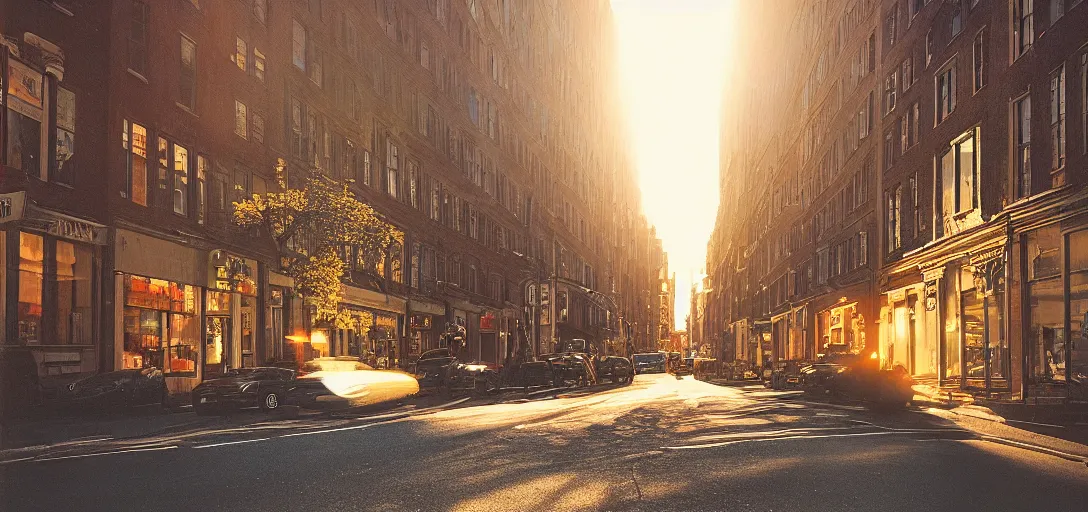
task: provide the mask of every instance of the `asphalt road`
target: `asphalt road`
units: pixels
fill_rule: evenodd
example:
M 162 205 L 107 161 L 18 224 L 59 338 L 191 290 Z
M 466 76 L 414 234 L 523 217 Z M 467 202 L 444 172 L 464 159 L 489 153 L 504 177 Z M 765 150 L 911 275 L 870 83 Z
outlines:
M 987 442 L 945 420 L 917 412 L 877 413 L 861 409 L 786 401 L 771 392 L 715 386 L 688 378 L 642 375 L 632 385 L 590 394 L 535 401 L 455 408 L 429 414 L 313 424 L 213 432 L 96 450 L 94 446 L 62 455 L 0 465 L 0 510 L 162 510 L 197 511 L 220 510 L 572 510 L 933 511 L 1088 510 L 1088 466 L 1048 455 Z

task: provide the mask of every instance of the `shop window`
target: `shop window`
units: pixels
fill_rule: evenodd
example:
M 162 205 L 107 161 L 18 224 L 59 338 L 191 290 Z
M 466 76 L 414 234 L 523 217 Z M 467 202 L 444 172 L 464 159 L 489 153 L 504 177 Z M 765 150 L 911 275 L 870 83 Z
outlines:
M 961 360 L 960 317 L 959 297 L 956 276 L 952 275 L 942 287 L 943 293 L 943 308 L 945 325 L 941 332 L 944 338 L 942 359 L 943 365 L 943 378 L 947 381 L 955 381 L 959 379 L 962 373 Z
M 41 154 L 43 114 L 45 105 L 43 75 L 9 56 L 7 70 L 6 115 L 7 119 L 6 132 L 6 165 L 22 170 L 28 175 L 36 177 L 41 175 Z
M 1073 233 L 1068 236 L 1069 274 L 1069 310 L 1070 346 L 1069 377 L 1072 382 L 1084 383 L 1088 376 L 1088 230 Z
M 92 276 L 93 252 L 90 247 L 57 240 L 55 250 L 57 290 L 56 295 L 57 307 L 56 342 L 62 344 L 83 345 L 92 343 Z
M 1057 224 L 1033 231 L 1026 236 L 1025 251 L 1028 274 L 1027 279 L 1029 326 L 1028 335 L 1032 376 L 1034 382 L 1064 381 L 1066 374 L 1066 340 L 1061 269 L 1061 236 Z
M 18 337 L 20 344 L 37 344 L 42 343 L 43 283 L 45 241 L 42 236 L 20 232 L 19 237 L 20 245 L 19 250 L 18 317 Z
M 1006 343 L 1004 335 L 1004 284 L 999 274 L 992 274 L 993 283 L 986 283 L 988 269 L 983 265 L 977 267 L 972 271 L 965 267 L 962 273 L 961 284 L 964 289 L 961 300 L 961 311 L 964 348 L 965 379 L 1002 379 L 1008 377 Z
M 124 293 L 123 330 L 124 335 L 123 368 L 159 367 L 168 376 L 191 377 L 196 375 L 196 365 L 199 353 L 199 299 L 196 287 L 163 280 L 129 275 L 123 275 Z
M 125 151 L 126 167 L 126 186 L 125 195 L 135 203 L 144 206 L 148 206 L 147 174 L 148 144 L 147 138 L 148 136 L 146 127 L 124 120 L 123 147 Z

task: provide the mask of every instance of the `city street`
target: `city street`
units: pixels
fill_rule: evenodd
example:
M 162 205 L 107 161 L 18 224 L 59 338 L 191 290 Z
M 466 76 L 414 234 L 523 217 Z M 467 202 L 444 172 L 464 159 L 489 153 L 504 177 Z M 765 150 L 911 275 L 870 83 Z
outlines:
M 0 510 L 40 510 L 870 510 L 1078 510 L 1088 497 L 1088 468 L 1082 463 L 986 441 L 952 422 L 917 410 L 880 414 L 859 408 L 781 399 L 783 394 L 756 388 L 733 388 L 665 375 L 639 375 L 631 386 L 537 400 L 453 408 L 406 417 L 386 414 L 351 420 L 297 420 L 288 426 L 210 431 L 178 438 L 163 436 L 123 448 L 85 444 L 83 451 L 0 464 Z

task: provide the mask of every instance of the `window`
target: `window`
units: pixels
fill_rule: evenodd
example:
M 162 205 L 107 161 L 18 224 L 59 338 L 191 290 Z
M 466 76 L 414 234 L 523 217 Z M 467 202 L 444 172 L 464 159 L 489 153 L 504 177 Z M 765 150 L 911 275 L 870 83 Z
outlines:
M 951 38 L 956 36 L 963 30 L 963 10 L 962 6 L 963 2 L 958 0 L 954 0 L 952 3 L 952 9 L 950 25 L 951 33 Z
M 247 109 L 245 104 L 237 100 L 235 102 L 235 126 L 234 133 L 244 139 L 247 139 Z
M 973 78 L 974 92 L 977 92 L 984 87 L 986 80 L 986 55 L 985 48 L 984 31 L 979 31 L 974 40 L 973 45 Z
M 937 75 L 935 79 L 936 83 L 936 94 L 937 104 L 935 109 L 936 117 L 936 123 L 939 123 L 945 119 L 954 111 L 956 104 L 955 61 L 953 60 L 942 69 Z
M 204 224 L 206 219 L 207 187 L 208 174 L 210 173 L 210 163 L 206 156 L 202 155 L 197 155 L 197 164 L 194 212 L 198 224 Z
M 928 3 L 928 0 L 908 0 L 908 4 L 909 16 L 911 20 L 923 9 L 925 4 Z
M 173 176 L 173 187 L 172 200 L 174 213 L 183 216 L 187 216 L 187 204 L 189 180 L 189 159 L 190 155 L 188 149 L 174 143 L 173 148 L 174 161 Z
M 913 64 L 913 54 L 904 59 L 901 65 L 902 87 L 905 92 L 915 82 L 915 78 Z
M 386 165 L 387 173 L 386 178 L 387 188 L 386 193 L 395 198 L 399 198 L 399 150 L 392 140 L 388 138 L 386 152 Z
M 254 15 L 260 23 L 264 24 L 267 22 L 268 6 L 268 0 L 253 0 L 253 13 Z
M 371 156 L 370 152 L 364 149 L 361 155 L 361 164 L 356 171 L 359 173 L 358 181 L 366 186 L 371 186 Z
M 900 137 L 901 141 L 900 148 L 900 152 L 904 153 L 919 141 L 919 104 L 916 102 L 906 111 L 901 119 L 900 126 Z
M 1031 195 L 1031 128 L 1031 108 L 1030 95 L 1026 94 L 1014 101 L 1013 109 L 1015 154 L 1016 192 L 1018 198 L 1026 197 Z
M 418 193 L 418 166 L 415 161 L 409 160 L 407 168 L 408 178 L 408 182 L 409 202 L 412 207 L 417 209 L 420 207 Z
M 195 111 L 196 97 L 196 47 L 195 42 L 183 35 L 180 44 L 180 57 L 179 100 L 180 104 L 191 111 Z
M 240 71 L 247 72 L 248 45 L 241 37 L 236 37 L 236 43 L 235 54 L 231 57 Z
M 323 87 L 323 54 L 312 44 L 308 47 L 309 53 L 309 58 L 308 62 L 309 70 L 309 77 L 311 81 L 319 87 Z
M 926 35 L 925 46 L 925 63 L 926 69 L 930 65 L 932 61 L 933 51 L 933 40 L 932 31 L 928 31 Z
M 123 145 L 127 171 L 125 196 L 137 204 L 148 207 L 147 161 L 148 157 L 148 136 L 146 127 L 124 120 Z
M 27 176 L 37 178 L 42 176 L 42 157 L 41 152 L 43 133 L 43 120 L 48 127 L 46 115 L 49 110 L 42 73 L 30 68 L 9 55 L 7 61 L 6 122 L 6 165 L 25 171 Z M 6 91 L 0 91 L 1 96 Z
M 1013 0 L 1013 54 L 1014 58 L 1024 54 L 1031 46 L 1034 40 L 1033 11 L 1033 0 Z
M 1027 263 L 1027 278 L 1029 317 L 1028 345 L 1030 349 L 1029 357 L 1032 368 L 1032 377 L 1035 382 L 1061 382 L 1066 380 L 1066 342 L 1064 293 L 1061 271 L 1062 262 L 1060 229 L 1057 224 L 1029 232 L 1025 237 L 1025 259 Z
M 150 8 L 146 2 L 135 0 L 132 4 L 132 9 L 128 45 L 128 68 L 141 76 L 146 77 L 147 73 L 148 46 L 150 15 Z
M 293 155 L 300 158 L 304 156 L 306 149 L 303 139 L 303 129 L 302 125 L 303 113 L 302 103 L 297 98 L 292 98 L 290 106 L 290 127 L 289 132 L 290 142 L 290 148 Z
M 892 8 L 885 20 L 884 28 L 885 30 L 885 43 L 887 49 L 895 45 L 897 36 L 898 3 L 896 3 Z
M 57 87 L 56 110 L 57 141 L 52 180 L 59 183 L 70 185 L 74 184 L 75 170 L 71 160 L 75 152 L 74 148 L 76 104 L 75 93 L 62 87 Z
M 1064 65 L 1050 77 L 1050 118 L 1052 158 L 1051 169 L 1059 169 L 1065 166 L 1065 151 L 1066 139 L 1065 118 L 1066 114 L 1065 81 L 1065 69 Z
M 887 252 L 891 253 L 901 248 L 901 217 L 902 195 L 902 186 L 898 185 L 893 191 L 889 191 L 887 195 L 886 222 L 886 234 Z
M 265 80 L 266 68 L 266 58 L 263 52 L 261 52 L 258 48 L 254 47 L 253 50 L 253 74 L 258 80 L 262 82 Z
M 296 21 L 293 21 L 292 59 L 294 65 L 299 69 L 304 71 L 306 70 L 307 42 L 307 34 L 305 28 Z
M 898 71 L 894 71 L 885 79 L 884 92 L 884 116 L 891 112 L 895 108 L 897 91 L 897 81 Z
M 255 113 L 251 117 L 251 125 L 252 139 L 258 143 L 264 143 L 265 125 L 263 116 Z
M 917 239 L 921 233 L 920 216 L 919 189 L 918 176 L 916 172 L 914 175 L 909 178 L 909 192 L 911 200 L 911 225 L 914 238 Z
M 1056 24 L 1059 19 L 1065 14 L 1065 0 L 1050 0 L 1049 12 L 1050 16 L 1050 24 L 1052 25 Z
M 976 189 L 978 170 L 977 134 L 974 129 L 965 133 L 951 143 L 949 148 L 941 157 L 941 194 L 939 198 L 941 202 L 942 212 L 946 219 L 958 214 L 973 210 L 977 205 L 977 196 Z

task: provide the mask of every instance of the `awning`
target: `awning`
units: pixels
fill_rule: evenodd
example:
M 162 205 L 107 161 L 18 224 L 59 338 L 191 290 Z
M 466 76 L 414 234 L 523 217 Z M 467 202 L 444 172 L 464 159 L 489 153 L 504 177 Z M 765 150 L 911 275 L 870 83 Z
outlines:
M 106 245 L 108 240 L 107 227 L 103 225 L 83 219 L 67 215 L 37 206 L 32 201 L 27 199 L 25 191 L 0 194 L 0 224 L 18 222 L 27 228 L 45 232 L 54 236 L 78 242 L 100 245 Z
M 442 316 L 446 315 L 445 306 L 443 305 L 428 301 L 413 298 L 408 301 L 408 308 L 411 313 L 420 313 Z
M 341 285 L 341 301 L 346 304 L 360 306 L 394 313 L 403 314 L 406 310 L 407 302 L 405 299 L 374 291 L 346 285 Z

